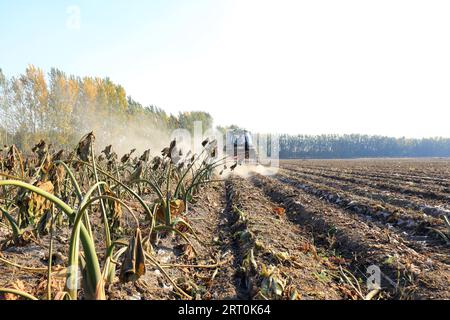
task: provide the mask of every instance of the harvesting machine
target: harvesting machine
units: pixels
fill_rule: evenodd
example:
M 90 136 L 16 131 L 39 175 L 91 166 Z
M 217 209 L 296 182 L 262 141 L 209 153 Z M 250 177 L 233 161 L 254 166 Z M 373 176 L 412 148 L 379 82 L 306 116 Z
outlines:
M 259 164 L 259 159 L 258 154 L 253 142 L 253 138 L 251 133 L 249 131 L 241 129 L 235 129 L 227 132 L 226 139 L 226 143 L 225 150 L 227 156 L 240 164 L 244 163 L 247 164 Z

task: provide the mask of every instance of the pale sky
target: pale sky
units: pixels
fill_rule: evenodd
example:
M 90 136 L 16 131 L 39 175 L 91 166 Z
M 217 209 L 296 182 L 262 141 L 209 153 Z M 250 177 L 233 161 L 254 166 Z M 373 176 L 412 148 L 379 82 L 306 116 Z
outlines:
M 450 136 L 450 1 L 379 0 L 375 1 L 226 0 L 146 1 L 75 0 L 69 1 L 0 1 L 0 66 L 8 76 L 20 74 L 31 63 L 48 71 L 54 66 L 75 75 L 108 76 L 115 82 L 124 86 L 128 94 L 144 105 L 153 104 L 173 113 L 188 110 L 203 110 L 212 114 L 218 124 L 236 124 L 255 131 L 316 134 L 325 133 L 359 133 L 414 137 Z M 70 5 L 80 9 L 79 25 L 73 23 L 74 10 L 67 10 Z

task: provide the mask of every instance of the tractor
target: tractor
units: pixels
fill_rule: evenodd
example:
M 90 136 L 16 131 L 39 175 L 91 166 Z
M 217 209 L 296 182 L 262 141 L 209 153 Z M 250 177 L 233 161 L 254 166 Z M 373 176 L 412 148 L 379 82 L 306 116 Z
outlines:
M 252 135 L 249 131 L 241 129 L 235 129 L 227 132 L 226 137 L 226 143 L 225 150 L 227 156 L 240 164 L 244 163 L 247 164 L 258 164 L 258 155 L 255 147 L 253 143 L 253 139 Z

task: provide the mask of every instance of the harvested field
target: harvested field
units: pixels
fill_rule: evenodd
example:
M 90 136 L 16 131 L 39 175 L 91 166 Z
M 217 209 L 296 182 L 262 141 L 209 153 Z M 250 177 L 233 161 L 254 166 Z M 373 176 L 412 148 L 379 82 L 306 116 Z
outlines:
M 163 156 L 135 155 L 133 151 L 119 159 L 110 146 L 95 155 L 94 136 L 86 135 L 72 155 L 50 151 L 44 142 L 37 146 L 34 155 L 23 156 L 14 146 L 6 149 L 1 156 L 0 241 L 0 299 L 110 299 L 114 300 L 197 299 L 205 300 L 250 299 L 267 300 L 450 299 L 450 227 L 447 220 L 450 213 L 450 159 L 308 160 L 282 161 L 278 174 L 266 176 L 256 172 L 244 178 L 238 175 L 233 165 L 212 159 L 213 142 L 204 142 L 205 154 L 180 156 L 184 162 L 173 159 L 174 142 L 163 152 Z M 377 286 L 367 286 L 375 274 L 380 277 Z M 216 168 L 227 171 L 227 179 L 217 175 Z M 76 281 L 72 280 L 73 269 L 79 270 Z

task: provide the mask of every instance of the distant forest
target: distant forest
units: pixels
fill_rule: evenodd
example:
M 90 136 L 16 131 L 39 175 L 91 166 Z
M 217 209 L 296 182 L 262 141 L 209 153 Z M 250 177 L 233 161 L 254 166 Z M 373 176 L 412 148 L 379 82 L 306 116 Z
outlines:
M 325 159 L 334 158 L 400 157 L 450 157 L 450 138 L 436 138 L 416 139 L 398 138 L 353 134 L 351 135 L 321 135 L 317 136 L 305 135 L 282 135 L 280 141 L 280 158 L 284 159 L 307 158 Z
M 7 79 L 0 68 L 0 144 L 16 144 L 19 148 L 28 150 L 41 139 L 49 140 L 55 146 L 74 146 L 83 134 L 93 130 L 101 140 L 101 144 L 105 145 L 110 141 L 122 141 L 126 144 L 137 137 L 144 139 L 163 139 L 160 132 L 167 133 L 176 128 L 192 129 L 195 121 L 203 121 L 203 130 L 213 127 L 213 119 L 210 114 L 201 111 L 180 113 L 176 115 L 168 114 L 163 110 L 154 106 L 144 106 L 127 96 L 124 88 L 114 83 L 108 78 L 76 77 L 65 73 L 57 69 L 53 69 L 46 75 L 42 70 L 31 65 L 26 70 L 24 74 Z M 450 157 L 450 138 L 409 139 L 351 134 L 353 135 L 282 135 L 280 141 L 280 159 L 304 158 L 347 158 L 370 157 Z M 216 128 L 223 132 L 228 128 L 236 128 L 236 126 Z

